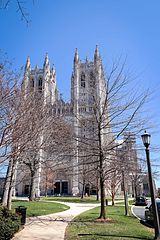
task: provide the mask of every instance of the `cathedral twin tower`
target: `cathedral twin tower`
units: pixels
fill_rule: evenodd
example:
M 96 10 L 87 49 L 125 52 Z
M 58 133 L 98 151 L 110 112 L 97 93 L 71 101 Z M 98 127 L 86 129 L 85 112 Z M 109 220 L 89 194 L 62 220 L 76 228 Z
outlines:
M 98 47 L 96 46 L 94 57 L 94 61 L 89 62 L 87 58 L 85 63 L 82 63 L 79 56 L 77 48 L 76 50 L 74 58 L 74 65 L 71 80 L 71 102 L 74 103 L 76 98 L 80 98 L 81 93 L 84 98 L 84 90 L 86 94 L 91 87 L 93 89 L 94 82 L 101 83 L 100 82 L 100 78 L 103 83 L 103 68 L 101 59 Z M 32 88 L 35 91 L 43 92 L 45 100 L 53 105 L 55 103 L 59 100 L 56 79 L 56 73 L 54 65 L 50 66 L 49 60 L 48 58 L 48 54 L 46 54 L 43 66 L 40 70 L 36 64 L 35 70 L 31 68 L 30 58 L 28 57 L 26 62 L 25 69 L 23 84 L 23 88 L 26 92 Z M 98 82 L 96 80 L 97 78 Z
M 54 66 L 50 67 L 48 56 L 47 53 L 44 61 L 43 68 L 39 69 L 37 65 L 34 70 L 31 67 L 30 58 L 28 57 L 25 68 L 24 78 L 23 82 L 22 87 L 26 94 L 30 90 L 41 93 L 44 99 L 44 104 L 48 104 L 53 106 L 53 111 L 56 115 L 60 115 L 64 117 L 64 119 L 72 125 L 74 131 L 77 136 L 81 136 L 86 137 L 86 134 L 89 134 L 92 140 L 93 135 L 92 130 L 94 130 L 93 114 L 94 114 L 95 101 L 97 101 L 100 110 L 106 97 L 106 87 L 104 74 L 102 62 L 99 51 L 98 47 L 96 46 L 94 57 L 93 61 L 88 61 L 88 58 L 85 62 L 81 62 L 77 48 L 75 53 L 73 70 L 71 78 L 71 100 L 69 103 L 65 103 L 62 98 L 58 96 L 58 92 L 56 82 L 56 74 Z M 72 177 L 64 174 L 61 178 L 59 174 L 55 179 L 55 184 L 56 188 L 53 190 L 53 194 L 69 194 L 76 195 L 81 192 L 80 176 L 78 164 L 79 160 L 80 161 L 78 153 L 73 160 L 73 164 Z M 40 177 L 37 183 L 37 189 L 40 185 Z M 85 129 L 87 126 L 91 130 L 87 132 Z M 86 123 L 81 126 L 81 122 Z M 41 192 L 38 190 L 37 195 Z M 25 189 L 23 185 L 21 189 Z

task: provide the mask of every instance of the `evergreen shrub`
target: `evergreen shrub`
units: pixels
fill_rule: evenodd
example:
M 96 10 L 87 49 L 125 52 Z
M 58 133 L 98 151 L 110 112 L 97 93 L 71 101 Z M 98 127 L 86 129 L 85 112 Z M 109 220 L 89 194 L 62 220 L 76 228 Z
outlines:
M 20 218 L 15 214 L 8 210 L 8 209 L 1 206 L 0 207 L 0 240 L 10 240 L 13 236 L 19 229 L 20 225 Z

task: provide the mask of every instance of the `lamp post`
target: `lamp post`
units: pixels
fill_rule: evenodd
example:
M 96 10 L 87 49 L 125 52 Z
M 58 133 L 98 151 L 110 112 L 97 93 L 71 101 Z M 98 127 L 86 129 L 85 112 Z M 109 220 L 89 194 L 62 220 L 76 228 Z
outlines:
M 159 222 L 159 218 L 158 214 L 157 207 L 155 199 L 155 195 L 154 191 L 152 175 L 151 169 L 150 158 L 149 150 L 150 140 L 151 135 L 149 134 L 145 131 L 143 135 L 141 135 L 143 143 L 145 147 L 146 156 L 147 160 L 148 174 L 150 190 L 151 198 L 152 207 L 154 220 L 155 235 L 155 239 L 160 239 L 160 233 Z

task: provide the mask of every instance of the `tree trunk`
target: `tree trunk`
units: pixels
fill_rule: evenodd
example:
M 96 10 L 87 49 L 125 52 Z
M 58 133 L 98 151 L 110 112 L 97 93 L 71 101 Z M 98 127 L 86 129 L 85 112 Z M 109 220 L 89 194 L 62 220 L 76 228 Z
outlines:
M 128 213 L 128 198 L 126 188 L 125 179 L 124 175 L 124 171 L 122 171 L 123 187 L 124 196 L 125 208 L 125 214 L 127 217 Z
M 15 184 L 15 175 L 16 165 L 17 161 L 14 159 L 13 158 L 13 163 L 11 169 L 10 183 L 9 187 L 8 196 L 7 203 L 7 207 L 10 211 L 11 209 L 12 197 L 14 182 Z
M 2 200 L 2 206 L 7 207 L 8 194 L 9 188 L 10 182 L 9 184 L 10 178 L 10 176 L 11 166 L 9 162 L 9 167 L 8 165 L 6 176 L 4 185 L 3 189 Z
M 132 179 L 132 197 L 135 197 L 134 185 L 134 181 Z
M 115 181 L 115 175 L 113 181 L 111 184 L 111 192 L 112 202 L 112 206 L 116 205 L 115 204 L 115 191 L 116 193 L 115 188 L 116 187 L 115 184 L 116 179 Z
M 30 190 L 29 199 L 30 201 L 34 201 L 36 196 L 35 195 L 35 172 L 33 171 L 31 171 L 31 181 Z
M 7 207 L 10 211 L 11 210 L 12 196 L 13 185 L 11 184 L 9 188 L 8 195 L 7 203 Z
M 81 199 L 85 198 L 84 197 L 85 187 L 85 181 L 83 181 L 83 185 L 82 190 Z
M 89 183 L 88 195 L 90 198 L 90 185 Z
M 49 173 L 46 173 L 45 186 L 45 197 L 47 197 L 48 187 L 48 178 L 47 174 Z
M 47 189 L 45 189 L 45 197 L 47 197 Z
M 99 201 L 99 188 L 97 188 L 96 201 Z
M 112 206 L 116 205 L 115 204 L 115 194 L 116 193 L 112 192 Z
M 137 198 L 137 186 L 135 182 L 135 198 Z
M 104 181 L 102 176 L 100 176 L 100 188 L 101 202 L 100 216 L 98 217 L 101 219 L 106 219 L 105 203 L 105 186 Z
M 14 166 L 13 167 L 14 163 L 13 159 L 10 159 L 9 164 L 7 170 L 6 178 L 5 181 L 3 193 L 2 200 L 2 206 L 7 207 L 8 207 L 8 203 L 11 202 L 11 199 L 8 198 L 11 198 L 11 194 L 10 194 L 12 186 L 13 186 L 12 181 L 13 181 L 13 177 L 14 173 L 13 174 Z
M 102 219 L 106 219 L 105 202 L 105 189 L 104 172 L 103 165 L 104 159 L 102 147 L 101 130 L 101 123 L 98 127 L 98 133 L 99 149 L 99 160 L 100 166 L 99 164 L 100 180 L 100 187 L 101 203 L 100 215 L 99 218 Z
M 99 201 L 99 180 L 97 176 L 97 190 L 96 197 L 96 201 Z

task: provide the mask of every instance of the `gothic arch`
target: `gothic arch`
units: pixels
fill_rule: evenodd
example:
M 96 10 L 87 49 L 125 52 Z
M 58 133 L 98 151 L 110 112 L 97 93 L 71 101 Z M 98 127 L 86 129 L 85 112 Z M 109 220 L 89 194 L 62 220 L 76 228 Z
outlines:
M 38 90 L 41 91 L 42 91 L 43 80 L 41 76 L 38 78 Z
M 82 72 L 81 77 L 81 87 L 85 88 L 85 76 L 84 72 Z

